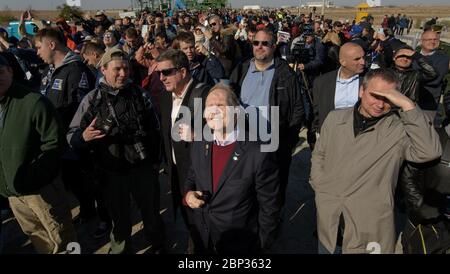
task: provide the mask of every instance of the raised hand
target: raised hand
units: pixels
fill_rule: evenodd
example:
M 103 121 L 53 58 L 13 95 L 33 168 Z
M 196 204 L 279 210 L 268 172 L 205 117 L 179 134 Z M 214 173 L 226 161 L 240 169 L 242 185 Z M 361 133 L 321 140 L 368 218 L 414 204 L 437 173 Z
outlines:
M 372 90 L 374 91 L 370 91 L 370 94 L 375 97 L 379 96 L 380 97 L 386 98 L 390 103 L 396 106 L 401 108 L 404 111 L 408 111 L 414 109 L 416 106 L 414 102 L 406 96 L 396 90 Z

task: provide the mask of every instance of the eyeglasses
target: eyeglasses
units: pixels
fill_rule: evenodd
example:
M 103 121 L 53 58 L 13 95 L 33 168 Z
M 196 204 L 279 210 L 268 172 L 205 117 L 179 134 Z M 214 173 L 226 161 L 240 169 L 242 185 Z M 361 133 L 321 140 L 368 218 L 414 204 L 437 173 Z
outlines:
M 423 39 L 421 40 L 427 42 L 432 41 L 436 42 L 440 40 L 441 39 Z
M 166 77 L 171 75 L 179 69 L 177 68 L 167 68 L 169 69 L 165 69 L 158 71 L 157 69 L 156 73 L 158 74 L 159 78 L 161 74 Z
M 266 47 L 270 47 L 272 45 L 270 41 L 262 41 L 254 40 L 253 42 L 252 40 L 252 45 L 256 47 L 262 44 L 262 46 Z

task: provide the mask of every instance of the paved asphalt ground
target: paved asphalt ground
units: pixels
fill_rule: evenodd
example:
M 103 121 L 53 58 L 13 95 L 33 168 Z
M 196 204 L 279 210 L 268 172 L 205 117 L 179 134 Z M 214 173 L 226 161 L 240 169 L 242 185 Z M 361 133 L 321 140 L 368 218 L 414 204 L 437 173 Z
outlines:
M 282 212 L 282 221 L 279 238 L 271 252 L 285 254 L 294 254 L 317 253 L 317 240 L 314 236 L 316 221 L 314 199 L 314 194 L 308 183 L 311 153 L 304 139 L 305 132 L 301 132 L 302 142 L 297 149 L 292 162 L 290 177 L 287 189 L 286 202 Z M 171 254 L 184 254 L 186 250 L 188 235 L 179 213 L 175 219 L 172 206 L 167 176 L 161 176 L 160 180 L 161 188 L 161 214 L 166 225 L 167 237 L 167 252 Z M 34 253 L 31 243 L 21 230 L 11 212 L 3 212 L 3 221 L 4 253 L 18 253 L 23 254 Z M 109 238 L 95 239 L 92 236 L 99 220 L 94 219 L 87 223 L 76 226 L 82 254 L 106 254 L 109 248 Z M 132 205 L 131 209 L 134 222 L 132 239 L 134 252 L 139 254 L 144 253 L 149 249 L 142 232 L 142 226 L 136 205 Z M 71 195 L 72 213 L 75 217 L 78 213 L 78 208 L 75 199 Z

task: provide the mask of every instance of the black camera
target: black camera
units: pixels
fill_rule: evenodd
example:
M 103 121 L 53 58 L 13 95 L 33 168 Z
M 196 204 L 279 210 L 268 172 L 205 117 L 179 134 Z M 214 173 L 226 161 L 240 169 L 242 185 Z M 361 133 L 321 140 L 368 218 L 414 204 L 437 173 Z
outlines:
M 114 120 L 111 114 L 105 119 L 103 119 L 99 117 L 98 116 L 94 126 L 96 128 L 94 129 L 100 130 L 104 133 L 103 134 L 107 135 L 110 133 L 111 129 L 114 124 Z
M 133 146 L 136 152 L 139 157 L 140 160 L 144 160 L 147 158 L 147 154 L 146 149 L 139 136 L 135 136 L 134 141 L 134 142 Z
M 200 191 L 202 192 L 202 196 L 198 197 L 200 199 L 204 201 L 206 205 L 208 203 L 209 203 L 210 200 L 212 196 L 211 192 L 207 191 Z
M 303 26 L 303 32 L 300 38 L 294 44 L 294 45 L 291 50 L 290 55 L 287 59 L 289 63 L 307 64 L 308 63 L 313 59 L 311 55 L 310 48 L 307 48 L 306 44 L 306 40 L 307 36 L 315 35 L 311 25 L 310 24 L 306 24 L 304 25 Z
M 306 48 L 306 44 L 304 40 L 297 41 L 294 45 L 288 58 L 288 62 L 291 63 L 306 64 L 310 62 L 311 60 L 310 53 L 310 49 Z

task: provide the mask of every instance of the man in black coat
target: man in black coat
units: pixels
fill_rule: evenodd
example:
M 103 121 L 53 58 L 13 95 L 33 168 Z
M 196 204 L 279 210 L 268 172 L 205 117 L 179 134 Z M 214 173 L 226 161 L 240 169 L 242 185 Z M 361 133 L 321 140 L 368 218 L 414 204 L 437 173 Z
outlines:
M 365 62 L 363 49 L 358 45 L 350 42 L 342 45 L 339 56 L 341 67 L 337 70 L 327 73 L 316 78 L 313 87 L 313 112 L 314 110 L 313 127 L 313 131 L 320 133 L 320 129 L 329 112 L 337 108 L 352 107 L 358 100 L 359 87 L 361 86 L 362 82 L 360 75 L 364 70 Z
M 296 145 L 299 139 L 299 133 L 304 121 L 304 101 L 300 83 L 298 77 L 285 61 L 274 56 L 276 38 L 272 32 L 265 30 L 260 30 L 256 33 L 253 43 L 253 52 L 255 57 L 237 66 L 230 77 L 230 85 L 243 104 L 251 108 L 256 108 L 259 112 L 264 108 L 268 108 L 269 112 L 272 107 L 279 107 L 279 140 L 282 140 L 277 150 L 277 155 L 279 160 L 281 192 L 284 200 L 284 192 L 287 185 L 292 152 Z M 270 115 L 267 117 L 261 112 L 262 117 L 267 118 L 270 122 Z
M 279 187 L 278 165 L 275 159 L 276 153 L 261 152 L 261 143 L 248 141 L 248 135 L 238 122 L 238 114 L 234 114 L 229 107 L 239 107 L 239 102 L 237 97 L 227 85 L 219 84 L 212 89 L 206 100 L 205 118 L 208 126 L 212 131 L 212 138 L 205 138 L 200 142 L 194 142 L 191 149 L 191 167 L 186 183 L 185 205 L 193 209 L 193 216 L 195 224 L 201 234 L 204 252 L 208 253 L 229 254 L 254 254 L 269 248 L 274 241 L 278 224 L 281 205 Z
M 196 113 L 200 113 L 201 118 L 201 109 L 193 103 L 195 98 L 202 99 L 202 106 L 210 87 L 195 80 L 194 80 L 190 72 L 189 65 L 189 61 L 186 55 L 180 50 L 167 50 L 156 59 L 157 63 L 156 71 L 160 76 L 160 80 L 164 84 L 166 91 L 162 93 L 160 100 L 161 118 L 161 126 L 162 136 L 164 143 L 165 156 L 167 164 L 166 169 L 171 185 L 173 201 L 175 210 L 180 207 L 182 199 L 183 187 L 190 164 L 190 159 L 189 154 L 192 139 L 188 140 L 178 139 L 178 132 L 181 119 L 189 119 L 188 123 L 193 124 L 194 117 Z M 193 252 L 198 238 L 194 229 L 191 229 L 190 212 L 185 207 L 181 207 L 181 213 L 186 225 L 191 231 L 191 238 L 194 243 L 190 243 L 188 252 Z M 186 107 L 191 117 L 184 117 Z

